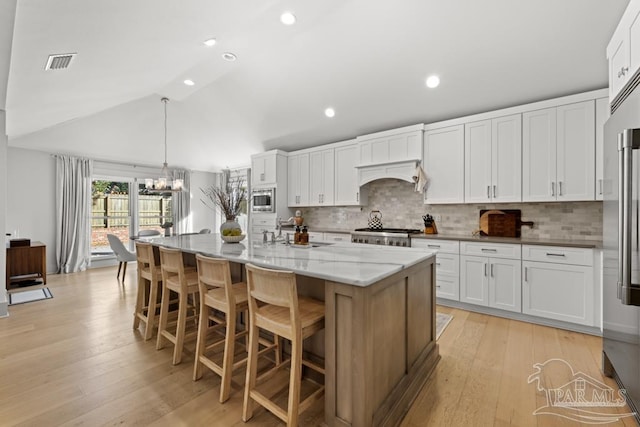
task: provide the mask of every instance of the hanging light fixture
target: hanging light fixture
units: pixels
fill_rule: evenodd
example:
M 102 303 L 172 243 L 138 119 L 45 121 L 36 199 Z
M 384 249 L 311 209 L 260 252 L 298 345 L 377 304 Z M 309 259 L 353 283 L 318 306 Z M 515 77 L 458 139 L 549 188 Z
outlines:
M 159 178 L 155 180 L 150 178 L 145 179 L 145 186 L 148 191 L 181 191 L 183 187 L 183 179 L 176 179 L 172 180 L 169 176 L 169 172 L 167 160 L 167 104 L 170 100 L 164 96 L 161 100 L 164 104 L 164 161 L 160 176 Z

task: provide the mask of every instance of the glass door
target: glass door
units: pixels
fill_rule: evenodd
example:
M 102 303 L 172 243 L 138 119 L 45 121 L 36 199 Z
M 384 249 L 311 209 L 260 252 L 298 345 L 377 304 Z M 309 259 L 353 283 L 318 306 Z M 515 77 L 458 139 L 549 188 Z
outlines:
M 131 195 L 129 190 L 133 183 L 125 180 L 98 179 L 94 177 L 92 184 L 91 242 L 91 257 L 113 256 L 106 234 L 112 234 L 118 237 L 128 249 L 132 249 L 133 244 L 130 238 L 131 234 Z

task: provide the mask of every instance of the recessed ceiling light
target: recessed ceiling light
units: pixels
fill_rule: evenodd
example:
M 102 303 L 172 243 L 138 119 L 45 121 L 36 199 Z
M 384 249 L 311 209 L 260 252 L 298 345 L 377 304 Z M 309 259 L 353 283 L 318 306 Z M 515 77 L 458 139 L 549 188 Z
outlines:
M 226 60 L 231 62 L 236 60 L 237 58 L 238 57 L 234 54 L 230 52 L 226 52 L 222 54 L 222 58 Z
M 292 13 L 287 11 L 282 14 L 280 18 L 281 22 L 285 25 L 292 25 L 296 22 L 296 18 L 294 14 Z
M 430 76 L 426 79 L 426 86 L 429 88 L 435 88 L 440 84 L 440 80 L 438 76 L 434 75 Z
M 194 81 L 190 80 L 191 79 L 186 79 L 185 81 L 184 79 L 184 84 L 188 86 L 192 86 L 195 85 Z
M 326 117 L 327 117 L 331 118 L 335 116 L 335 110 L 333 108 L 329 107 L 330 108 L 326 108 L 324 112 Z
M 203 42 L 206 46 L 211 47 L 215 45 L 216 44 L 216 40 L 215 38 L 211 38 L 209 39 L 208 39 Z

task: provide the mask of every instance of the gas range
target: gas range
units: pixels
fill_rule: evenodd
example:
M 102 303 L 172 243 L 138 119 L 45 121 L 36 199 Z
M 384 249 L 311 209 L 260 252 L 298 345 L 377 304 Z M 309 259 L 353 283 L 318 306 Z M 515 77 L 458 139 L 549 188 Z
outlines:
M 421 233 L 424 231 L 417 229 L 408 229 L 386 228 L 375 230 L 367 228 L 363 228 L 352 231 L 351 233 L 351 242 L 356 243 L 372 244 L 390 246 L 411 247 L 411 240 L 410 235 Z

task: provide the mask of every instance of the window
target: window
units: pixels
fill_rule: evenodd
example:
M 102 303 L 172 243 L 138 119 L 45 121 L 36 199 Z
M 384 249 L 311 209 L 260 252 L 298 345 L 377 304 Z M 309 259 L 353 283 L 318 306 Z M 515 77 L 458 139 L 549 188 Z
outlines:
M 160 193 L 155 193 L 149 194 L 146 189 L 144 183 L 138 183 L 138 226 L 139 230 L 156 230 L 164 234 L 165 230 L 162 225 L 166 226 L 173 223 L 172 210 L 172 192 Z
M 131 223 L 130 200 L 129 189 L 132 183 L 123 180 L 93 179 L 92 184 L 91 242 L 91 257 L 113 256 L 106 234 L 114 234 L 123 242 L 126 247 L 131 247 L 130 234 Z

